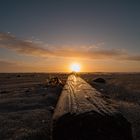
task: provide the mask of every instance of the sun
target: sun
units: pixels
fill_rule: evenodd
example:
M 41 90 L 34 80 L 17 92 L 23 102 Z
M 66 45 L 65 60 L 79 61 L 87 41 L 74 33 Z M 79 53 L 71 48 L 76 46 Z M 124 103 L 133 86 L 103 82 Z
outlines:
M 81 68 L 80 65 L 81 64 L 75 63 L 71 64 L 70 67 L 71 71 L 75 72 L 79 72 Z

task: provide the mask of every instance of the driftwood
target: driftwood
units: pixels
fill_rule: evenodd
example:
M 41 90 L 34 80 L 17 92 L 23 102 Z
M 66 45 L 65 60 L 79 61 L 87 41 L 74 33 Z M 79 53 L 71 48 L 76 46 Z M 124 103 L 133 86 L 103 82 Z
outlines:
M 132 140 L 132 136 L 131 127 L 130 123 L 121 115 L 121 113 L 116 110 L 114 106 L 112 101 L 108 98 L 102 95 L 102 94 L 92 87 L 82 79 L 79 77 L 74 75 L 70 75 L 62 92 L 60 97 L 53 115 L 53 117 L 52 136 L 53 140 Z

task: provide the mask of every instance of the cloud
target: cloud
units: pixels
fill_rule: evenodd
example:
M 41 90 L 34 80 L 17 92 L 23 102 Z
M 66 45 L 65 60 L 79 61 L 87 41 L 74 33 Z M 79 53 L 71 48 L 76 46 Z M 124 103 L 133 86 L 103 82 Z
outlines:
M 118 49 L 105 49 L 94 44 L 92 45 L 75 46 L 65 45 L 59 46 L 61 45 L 48 45 L 44 44 L 41 42 L 36 42 L 28 40 L 19 39 L 17 38 L 13 35 L 12 34 L 0 33 L 0 48 L 6 48 L 16 52 L 19 54 L 30 55 L 38 57 L 61 57 L 70 58 L 75 57 L 73 58 L 92 59 L 117 59 L 133 61 L 140 61 L 140 55 L 133 55 L 122 50 Z
M 1 41 L 14 40 L 15 38 L 15 36 L 8 33 L 0 33 L 0 41 Z
M 14 62 L 4 60 L 0 60 L 0 64 L 1 68 L 7 66 L 12 66 L 15 65 L 13 66 L 18 65 Z
M 0 59 L 0 72 L 8 73 L 15 72 L 50 72 L 63 71 L 63 67 L 55 67 L 57 66 L 52 64 L 50 68 L 50 63 L 49 65 L 47 64 L 43 65 L 45 64 L 37 64 L 35 65 L 31 63 L 17 61 L 13 61 L 6 59 Z
M 124 58 L 126 60 L 136 61 L 140 61 L 140 55 L 133 55 L 129 56 L 129 55 Z
M 32 66 L 27 65 L 29 64 L 19 62 L 17 61 L 6 60 L 0 59 L 0 72 L 31 72 L 36 71 L 36 67 Z
M 28 40 L 24 40 L 18 39 L 12 35 L 10 34 L 0 33 L 0 47 L 2 48 L 6 48 L 17 52 L 17 53 L 29 55 L 38 56 L 46 57 L 48 55 L 52 53 L 48 50 L 40 47 L 38 46 L 42 43 L 39 44 L 31 42 L 33 41 Z
M 14 72 L 15 70 L 19 71 L 18 70 L 20 71 L 21 67 L 20 69 L 18 68 L 20 67 L 17 62 L 13 62 L 8 60 L 2 60 L 1 58 L 0 63 L 0 72 Z
M 57 56 L 70 57 L 77 57 L 81 58 L 94 59 L 98 59 L 111 58 L 120 57 L 120 56 L 125 54 L 120 50 L 116 50 L 112 49 L 113 50 L 102 49 L 102 50 L 94 48 L 93 50 L 93 48 L 87 49 L 86 48 L 84 49 L 81 47 L 75 47 L 74 49 L 74 47 L 70 49 L 66 48 L 60 48 L 56 50 L 54 50 L 54 54 Z

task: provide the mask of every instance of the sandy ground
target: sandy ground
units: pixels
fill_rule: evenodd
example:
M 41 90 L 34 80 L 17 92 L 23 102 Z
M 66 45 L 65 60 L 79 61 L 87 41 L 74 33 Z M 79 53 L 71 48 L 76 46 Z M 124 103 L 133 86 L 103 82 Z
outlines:
M 140 140 L 140 73 L 95 73 L 91 74 L 85 74 L 80 76 L 83 78 L 102 93 L 108 96 L 113 100 L 115 101 L 118 106 L 118 110 L 124 115 L 131 124 L 132 126 L 133 139 L 136 140 Z M 103 78 L 106 80 L 106 84 L 98 84 L 92 81 L 95 79 L 100 77 Z
M 53 74 L 41 73 L 30 73 L 26 74 L 22 73 L 15 73 L 13 74 L 0 74 L 0 140 L 44 140 L 50 140 L 50 130 L 52 114 L 60 94 L 63 86 L 47 86 L 47 79 L 58 76 L 57 77 L 65 84 L 68 74 L 60 73 Z M 110 97 L 118 104 L 118 108 L 127 119 L 131 122 L 132 126 L 134 140 L 140 140 L 140 73 L 96 73 L 84 73 L 79 75 L 88 82 L 94 87 L 100 91 L 104 94 Z M 106 79 L 106 84 L 96 83 L 92 80 L 99 77 Z

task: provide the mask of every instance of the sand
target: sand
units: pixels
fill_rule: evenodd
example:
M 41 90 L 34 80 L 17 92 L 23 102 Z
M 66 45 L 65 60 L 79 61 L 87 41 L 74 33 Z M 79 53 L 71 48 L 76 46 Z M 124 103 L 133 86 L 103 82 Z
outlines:
M 52 77 L 57 77 L 61 80 L 64 85 L 69 74 L 61 73 L 14 73 L 8 74 L 0 74 L 0 140 L 33 140 L 37 139 L 42 140 L 50 140 L 50 136 L 51 130 L 50 130 L 52 114 L 63 87 L 62 85 L 54 86 L 47 86 L 47 81 Z M 94 87 L 104 94 L 111 98 L 117 103 L 119 111 L 130 121 L 132 125 L 133 133 L 134 140 L 140 140 L 140 73 L 81 73 L 80 76 Z M 99 77 L 106 79 L 106 84 L 96 83 L 92 80 Z

